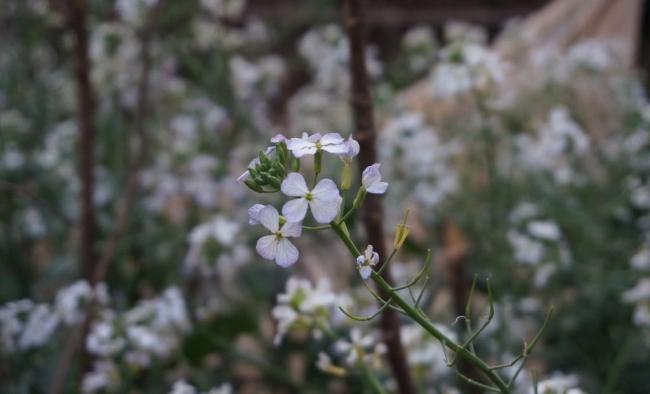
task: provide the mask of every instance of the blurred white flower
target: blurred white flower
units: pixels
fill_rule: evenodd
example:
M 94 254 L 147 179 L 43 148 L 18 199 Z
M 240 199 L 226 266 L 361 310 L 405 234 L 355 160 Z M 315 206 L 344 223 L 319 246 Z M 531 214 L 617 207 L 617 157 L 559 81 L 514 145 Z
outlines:
M 117 333 L 114 328 L 115 322 L 111 319 L 106 319 L 94 323 L 91 328 L 86 339 L 86 347 L 89 353 L 105 357 L 109 357 L 114 355 L 121 351 L 126 346 L 126 340 Z
M 16 350 L 19 336 L 23 332 L 26 318 L 29 316 L 30 311 L 34 309 L 34 302 L 28 299 L 20 300 L 9 302 L 0 307 L 0 344 L 3 351 L 12 352 Z
M 81 386 L 81 391 L 85 394 L 104 392 L 108 391 L 118 385 L 119 379 L 119 372 L 117 367 L 112 361 L 104 360 L 99 360 L 94 362 L 92 370 L 84 375 Z
M 447 366 L 441 344 L 439 341 L 427 333 L 422 327 L 417 324 L 408 324 L 401 327 L 400 333 L 401 339 L 406 351 L 408 364 L 412 367 L 417 368 L 423 368 L 429 371 L 438 377 L 451 371 Z M 443 325 L 436 324 L 436 328 L 451 339 L 456 340 L 457 335 L 454 331 Z
M 281 226 L 279 213 L 273 206 L 267 205 L 259 212 L 259 222 L 273 234 L 264 236 L 257 241 L 256 248 L 257 252 L 264 258 L 269 260 L 273 260 L 282 267 L 287 267 L 295 263 L 299 256 L 299 250 L 286 238 L 291 237 L 299 237 L 302 232 L 302 226 L 301 222 L 294 222 L 288 221 Z
M 584 392 L 578 388 L 578 378 L 574 375 L 565 375 L 558 373 L 551 377 L 540 381 L 537 383 L 536 392 L 534 387 L 529 390 L 531 394 L 535 392 L 539 394 L 584 394 Z
M 560 236 L 560 230 L 556 223 L 549 220 L 539 220 L 535 221 L 528 222 L 527 228 L 528 232 L 533 236 L 539 239 L 551 241 L 555 241 L 559 240 Z
M 299 222 L 304 219 L 308 208 L 310 208 L 313 216 L 316 221 L 320 223 L 329 223 L 337 216 L 341 202 L 339 191 L 335 183 L 329 179 L 321 179 L 312 190 L 309 189 L 303 176 L 299 173 L 294 172 L 289 174 L 283 181 L 281 186 L 281 190 L 285 195 L 298 198 L 289 201 L 283 205 L 282 212 L 288 221 L 293 222 Z
M 342 354 L 346 355 L 345 361 L 350 366 L 355 366 L 358 361 L 366 363 L 369 367 L 377 369 L 381 364 L 381 357 L 386 351 L 385 345 L 378 340 L 378 336 L 374 333 L 363 334 L 357 326 L 350 330 L 350 341 L 341 339 L 334 343 L 335 349 Z
M 315 337 L 321 337 L 321 330 L 329 325 L 329 320 L 340 297 L 332 291 L 329 282 L 325 279 L 321 279 L 315 287 L 307 280 L 294 277 L 290 277 L 286 284 L 285 292 L 277 296 L 278 305 L 272 309 L 272 315 L 277 323 L 277 332 L 273 342 L 277 345 L 281 342 L 283 337 L 293 328 L 303 328 L 310 329 Z
M 183 380 L 179 380 L 174 383 L 171 390 L 168 394 L 199 394 L 199 391 L 193 386 L 189 384 Z M 215 387 L 205 392 L 200 393 L 202 394 L 232 394 L 232 386 L 226 383 L 218 387 Z
M 636 269 L 641 270 L 650 270 L 650 244 L 646 243 L 638 252 L 634 254 L 630 261 L 631 266 Z
M 27 350 L 32 348 L 41 346 L 50 341 L 52 335 L 58 326 L 59 322 L 59 316 L 46 304 L 38 304 L 30 312 L 26 323 L 22 328 L 22 332 L 19 340 L 18 345 L 21 350 Z

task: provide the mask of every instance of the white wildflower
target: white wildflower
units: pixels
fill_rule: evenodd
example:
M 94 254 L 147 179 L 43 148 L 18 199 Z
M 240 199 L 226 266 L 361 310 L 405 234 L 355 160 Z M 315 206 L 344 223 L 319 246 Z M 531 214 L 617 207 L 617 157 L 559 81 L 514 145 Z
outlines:
M 317 133 L 310 135 L 304 132 L 301 138 L 292 138 L 287 141 L 287 148 L 292 152 L 294 156 L 299 158 L 305 155 L 313 155 L 317 152 L 324 151 L 334 154 L 340 155 L 348 153 L 349 149 L 349 146 L 341 135 L 337 133 L 328 133 L 324 135 Z
M 388 182 L 381 182 L 381 174 L 379 170 L 380 166 L 379 162 L 369 166 L 363 171 L 362 176 L 362 185 L 368 193 L 377 194 L 383 194 L 386 190 L 388 186 Z
M 273 234 L 262 237 L 257 241 L 256 248 L 257 252 L 264 258 L 270 260 L 274 260 L 279 265 L 283 267 L 287 267 L 295 263 L 299 256 L 299 250 L 286 238 L 300 236 L 302 231 L 302 226 L 300 222 L 289 221 L 280 226 L 280 215 L 274 207 L 267 205 L 259 212 L 259 222 Z
M 373 251 L 373 245 L 368 245 L 365 250 L 363 255 L 359 255 L 356 260 L 358 270 L 362 278 L 366 281 L 370 276 L 374 267 L 379 261 L 379 257 L 378 253 Z
M 341 202 L 341 197 L 338 189 L 335 183 L 329 179 L 323 179 L 310 191 L 304 178 L 301 174 L 293 172 L 289 174 L 282 183 L 281 190 L 285 195 L 298 198 L 291 200 L 283 205 L 282 212 L 288 221 L 293 222 L 299 222 L 303 220 L 309 207 L 315 220 L 320 223 L 329 223 L 337 216 Z

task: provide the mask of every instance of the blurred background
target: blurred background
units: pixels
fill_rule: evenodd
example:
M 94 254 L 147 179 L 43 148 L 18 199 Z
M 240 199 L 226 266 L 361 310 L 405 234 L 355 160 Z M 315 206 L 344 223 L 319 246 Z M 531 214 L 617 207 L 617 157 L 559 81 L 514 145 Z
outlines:
M 368 315 L 376 308 L 340 242 L 329 232 L 306 233 L 296 243 L 302 253 L 298 264 L 284 270 L 254 253 L 262 229 L 248 224 L 248 208 L 261 199 L 235 180 L 277 132 L 293 138 L 304 132 L 340 132 L 345 138 L 354 131 L 349 104 L 348 45 L 338 0 L 115 0 L 3 0 L 0 7 L 0 393 L 319 393 L 358 393 L 368 389 L 349 365 L 342 342 L 361 333 L 373 338 L 373 369 L 388 391 L 398 391 L 378 341 L 377 322 L 355 323 L 338 313 L 338 304 Z M 541 393 L 649 393 L 650 385 L 650 111 L 646 89 L 650 67 L 650 2 L 638 0 L 402 0 L 375 0 L 368 3 L 366 63 L 371 84 L 382 176 L 391 185 L 383 199 L 387 239 L 408 208 L 411 236 L 390 267 L 396 282 L 405 284 L 421 269 L 427 248 L 433 249 L 432 278 L 423 292 L 426 312 L 445 331 L 463 337 L 455 318 L 463 313 L 474 274 L 479 278 L 473 304 L 475 316 L 487 314 L 487 276 L 492 282 L 497 316 L 476 345 L 480 354 L 493 364 L 506 363 L 537 333 L 551 304 L 556 312 L 516 384 L 515 393 L 531 393 L 535 381 Z M 401 334 L 412 378 L 419 393 L 471 393 L 446 366 L 440 345 L 404 319 Z M 279 295 L 319 300 L 315 309 L 303 310 Z M 337 177 L 341 166 L 337 159 L 324 166 L 326 175 Z M 354 238 L 365 239 L 361 226 L 351 226 Z M 296 308 L 288 318 L 279 306 Z M 278 205 L 280 200 L 270 196 L 262 202 Z M 504 376 L 511 376 L 517 368 L 504 368 Z M 323 335 L 323 323 L 334 336 Z

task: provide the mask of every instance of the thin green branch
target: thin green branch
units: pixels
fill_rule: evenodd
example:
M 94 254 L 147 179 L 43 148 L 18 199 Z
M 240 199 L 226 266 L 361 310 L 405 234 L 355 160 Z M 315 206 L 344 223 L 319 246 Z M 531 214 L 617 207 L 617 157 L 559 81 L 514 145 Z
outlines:
M 488 391 L 495 392 L 500 392 L 500 390 L 496 387 L 483 384 L 472 379 L 462 374 L 460 371 L 456 370 L 456 375 L 462 380 L 469 384 Z
M 529 345 L 525 343 L 524 348 L 522 354 L 522 360 L 520 365 L 515 373 L 507 383 L 508 387 L 511 387 L 522 370 L 526 362 L 528 357 L 541 337 L 552 315 L 554 310 L 552 305 L 549 311 L 545 318 L 543 323 L 541 327 L 530 343 Z
M 342 306 L 338 306 L 339 310 L 351 319 L 362 322 L 371 320 L 377 316 L 384 310 L 388 307 L 391 301 L 391 299 L 390 299 L 384 303 L 383 304 L 375 313 L 367 317 L 360 317 L 352 314 L 346 311 Z
M 425 273 L 428 273 L 431 260 L 431 251 L 429 248 L 427 251 L 427 256 L 424 264 L 422 268 L 418 273 L 413 280 L 405 285 L 391 288 L 393 291 L 397 291 L 412 287 L 420 280 Z M 380 275 L 381 273 L 379 270 L 378 272 Z
M 378 274 L 381 274 L 388 266 L 388 265 L 397 252 L 398 250 L 394 248 L 391 253 L 385 261 L 381 265 L 379 270 L 377 270 Z

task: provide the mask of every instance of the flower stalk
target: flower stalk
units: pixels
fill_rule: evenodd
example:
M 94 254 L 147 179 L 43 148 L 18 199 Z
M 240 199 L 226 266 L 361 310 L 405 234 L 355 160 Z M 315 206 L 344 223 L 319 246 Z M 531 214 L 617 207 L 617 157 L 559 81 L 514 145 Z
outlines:
M 493 369 L 477 356 L 468 350 L 466 345 L 461 345 L 457 343 L 438 330 L 424 314 L 421 310 L 417 309 L 401 297 L 377 272 L 372 271 L 371 278 L 384 294 L 387 294 L 395 305 L 400 308 L 409 317 L 459 357 L 477 368 L 492 382 L 499 392 L 506 394 L 511 392 L 507 384 Z M 352 256 L 355 257 L 361 254 L 354 242 L 346 232 L 342 229 L 341 224 L 331 223 L 332 228 L 346 246 Z

